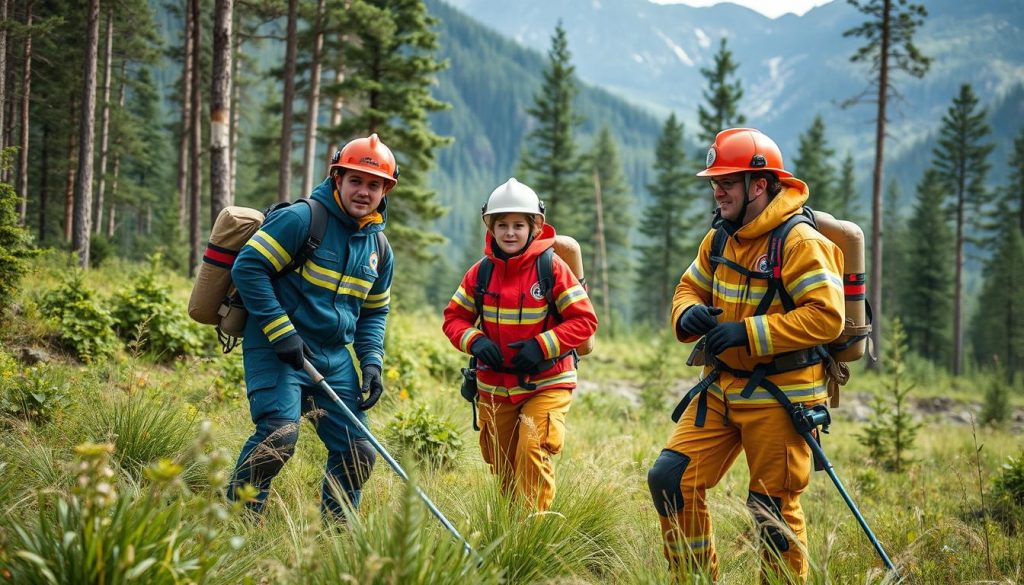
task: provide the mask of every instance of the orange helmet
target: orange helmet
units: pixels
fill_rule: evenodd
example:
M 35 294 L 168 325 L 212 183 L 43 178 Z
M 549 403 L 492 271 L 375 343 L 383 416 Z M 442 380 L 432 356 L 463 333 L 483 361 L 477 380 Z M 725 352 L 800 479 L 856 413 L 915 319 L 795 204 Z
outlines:
M 784 169 L 783 157 L 778 145 L 770 138 L 758 130 L 747 128 L 730 128 L 718 133 L 714 143 L 708 150 L 705 170 L 696 174 L 700 177 L 711 177 L 741 172 L 772 171 L 780 178 L 790 178 L 794 176 Z
M 337 169 L 349 169 L 365 172 L 387 180 L 386 190 L 393 188 L 397 182 L 399 174 L 398 164 L 392 152 L 379 138 L 377 134 L 373 133 L 369 137 L 353 139 L 334 154 L 329 167 L 329 172 L 333 173 Z

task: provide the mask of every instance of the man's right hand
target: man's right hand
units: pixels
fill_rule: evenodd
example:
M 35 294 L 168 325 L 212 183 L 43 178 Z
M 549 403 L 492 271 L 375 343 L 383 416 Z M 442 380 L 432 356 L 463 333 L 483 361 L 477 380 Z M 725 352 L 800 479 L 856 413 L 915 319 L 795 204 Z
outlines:
M 724 309 L 717 307 L 710 307 L 698 304 L 692 306 L 685 311 L 678 321 L 678 327 L 684 333 L 691 336 L 703 336 L 719 324 L 715 316 L 721 314 Z
M 474 356 L 481 362 L 493 369 L 498 369 L 502 367 L 504 360 L 500 349 L 496 344 L 486 337 L 482 336 L 473 343 L 470 348 L 470 352 Z
M 298 334 L 294 334 L 274 343 L 273 348 L 279 360 L 287 364 L 291 365 L 294 369 L 299 370 L 303 368 L 303 359 L 313 360 L 313 355 L 310 349 Z

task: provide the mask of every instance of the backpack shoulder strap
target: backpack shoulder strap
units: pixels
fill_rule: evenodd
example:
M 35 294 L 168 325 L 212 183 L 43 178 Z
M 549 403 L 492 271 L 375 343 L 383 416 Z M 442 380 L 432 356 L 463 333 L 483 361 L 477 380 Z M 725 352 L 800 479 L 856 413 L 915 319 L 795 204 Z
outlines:
M 723 227 L 717 227 L 714 235 L 712 241 L 710 253 L 710 263 L 712 280 L 718 266 L 721 262 L 726 242 L 728 238 L 728 234 Z
M 379 265 L 382 265 L 390 259 L 392 251 L 388 240 L 382 229 L 375 233 L 377 247 L 378 253 Z
M 292 204 L 305 203 L 310 209 L 310 224 L 306 239 L 297 253 L 293 256 L 291 261 L 271 277 L 273 281 L 286 274 L 298 269 L 322 244 L 326 229 L 327 217 L 327 210 L 320 202 L 310 199 L 301 199 Z M 268 216 L 272 213 L 289 205 L 286 201 L 270 206 L 264 214 Z
M 768 271 L 771 275 L 769 282 L 769 287 L 774 288 L 779 295 L 786 312 L 795 309 L 795 303 L 782 282 L 781 274 L 784 252 L 784 245 L 789 233 L 797 224 L 808 224 L 817 229 L 812 210 L 808 207 L 804 207 L 799 213 L 795 214 L 774 229 L 770 235 L 768 249 Z
M 482 330 L 483 320 L 483 315 L 484 297 L 488 293 L 487 289 L 493 272 L 494 264 L 487 256 L 484 256 L 479 263 L 476 285 L 474 291 L 474 303 L 477 316 Z
M 554 284 L 553 265 L 554 247 L 549 247 L 543 251 L 538 256 L 536 262 L 536 268 L 538 276 L 538 282 L 541 292 L 547 300 L 548 308 L 548 315 L 560 317 L 555 301 L 553 292 Z

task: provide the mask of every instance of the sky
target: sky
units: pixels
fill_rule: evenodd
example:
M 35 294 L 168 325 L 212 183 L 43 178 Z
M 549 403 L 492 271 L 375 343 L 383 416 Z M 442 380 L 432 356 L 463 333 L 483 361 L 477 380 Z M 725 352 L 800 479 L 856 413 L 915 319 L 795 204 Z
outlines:
M 802 15 L 814 7 L 829 3 L 834 0 L 650 0 L 659 4 L 673 4 L 677 3 L 700 7 L 722 3 L 726 1 L 747 7 L 771 18 L 775 18 L 787 13 L 794 13 L 798 15 Z

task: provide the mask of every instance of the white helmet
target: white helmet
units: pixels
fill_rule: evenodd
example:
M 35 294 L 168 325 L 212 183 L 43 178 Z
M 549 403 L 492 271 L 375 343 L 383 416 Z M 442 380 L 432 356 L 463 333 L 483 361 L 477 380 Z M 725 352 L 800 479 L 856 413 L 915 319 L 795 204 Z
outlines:
M 533 189 L 526 185 L 521 183 L 514 178 L 510 178 L 503 184 L 494 189 L 481 210 L 484 222 L 488 223 L 488 216 L 503 213 L 522 213 L 530 215 L 540 215 L 543 221 L 545 212 L 545 206 Z

